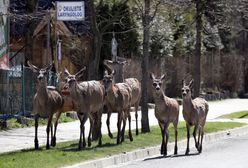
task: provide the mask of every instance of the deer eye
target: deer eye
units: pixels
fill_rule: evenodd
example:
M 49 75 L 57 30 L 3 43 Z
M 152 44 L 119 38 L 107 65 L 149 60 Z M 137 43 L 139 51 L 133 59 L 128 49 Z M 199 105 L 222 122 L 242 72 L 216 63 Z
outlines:
M 187 94 L 190 90 L 188 89 L 186 89 Z
M 156 87 L 158 85 L 155 83 L 153 83 L 153 86 Z
M 163 84 L 160 82 L 159 85 L 160 86 Z

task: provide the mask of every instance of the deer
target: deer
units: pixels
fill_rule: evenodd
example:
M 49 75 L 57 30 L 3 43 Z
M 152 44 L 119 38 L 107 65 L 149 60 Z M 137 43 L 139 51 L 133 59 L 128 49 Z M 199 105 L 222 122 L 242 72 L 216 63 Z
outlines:
M 63 98 L 61 94 L 55 87 L 51 86 L 47 86 L 47 75 L 48 73 L 51 69 L 53 65 L 51 63 L 49 66 L 40 69 L 35 66 L 28 61 L 27 64 L 28 64 L 30 69 L 36 74 L 37 74 L 37 90 L 34 96 L 33 101 L 33 111 L 35 122 L 35 140 L 34 138 L 35 149 L 39 149 L 38 134 L 38 122 L 40 117 L 43 118 L 48 118 L 47 126 L 46 130 L 47 136 L 46 150 L 50 148 L 49 139 L 49 133 L 51 129 L 51 145 L 54 146 L 56 145 L 56 131 L 57 125 L 56 123 L 54 135 L 53 134 L 53 127 L 52 122 L 53 116 L 56 112 L 57 115 L 56 118 L 59 118 L 64 102 Z
M 87 67 L 84 67 L 78 72 L 74 75 L 70 74 L 68 70 L 66 68 L 64 72 L 66 77 L 66 84 L 65 84 L 68 88 L 71 97 L 78 117 L 80 121 L 80 135 L 78 149 L 81 150 L 81 149 L 86 147 L 85 132 L 85 123 L 89 117 L 90 123 L 90 128 L 88 138 L 88 147 L 92 146 L 91 145 L 91 141 L 92 129 L 93 124 L 97 124 L 98 134 L 99 132 L 99 137 L 98 145 L 100 146 L 102 143 L 101 125 L 101 121 L 102 111 L 105 99 L 105 94 L 104 96 L 105 90 L 104 85 L 99 81 L 91 80 L 93 81 L 87 81 L 79 82 L 79 80 L 86 68 Z M 97 120 L 99 121 L 94 121 L 93 118 L 93 114 L 97 113 Z M 83 144 L 82 141 L 82 135 L 83 137 Z
M 178 150 L 177 143 L 178 130 L 177 129 L 178 125 L 179 113 L 179 106 L 178 102 L 174 99 L 167 97 L 164 92 L 162 87 L 163 83 L 164 78 L 165 80 L 165 74 L 160 77 L 156 78 L 153 73 L 150 73 L 150 77 L 152 81 L 153 90 L 152 91 L 155 104 L 155 117 L 157 118 L 161 131 L 162 136 L 161 151 L 161 155 L 167 156 L 167 145 L 169 137 L 168 131 L 168 127 L 171 122 L 174 125 L 175 139 L 174 154 L 176 155 Z
M 141 84 L 138 79 L 134 78 L 128 78 L 124 79 L 123 70 L 123 68 L 126 63 L 126 61 L 116 61 L 104 60 L 104 64 L 107 69 L 111 72 L 113 70 L 115 70 L 116 73 L 117 68 L 119 72 L 119 73 L 117 76 L 115 73 L 114 79 L 115 82 L 123 82 L 129 85 L 131 89 L 131 96 L 132 94 L 131 102 L 131 106 L 134 106 L 135 110 L 136 129 L 136 135 L 140 134 L 139 133 L 138 124 L 138 109 L 141 98 Z M 109 121 L 110 119 L 111 113 L 108 109 L 107 121 L 106 122 L 108 129 L 108 136 L 112 138 L 113 136 L 111 132 L 109 127 L 110 123 Z
M 198 97 L 192 100 L 191 90 L 193 86 L 193 80 L 190 81 L 188 85 L 187 86 L 184 80 L 182 82 L 183 87 L 182 88 L 183 110 L 183 116 L 186 123 L 187 133 L 187 146 L 186 150 L 185 155 L 188 155 L 190 151 L 189 149 L 190 131 L 190 127 L 194 126 L 193 136 L 195 142 L 195 146 L 199 153 L 203 152 L 202 151 L 202 144 L 204 133 L 204 128 L 209 108 L 208 102 L 205 99 Z M 196 136 L 198 130 L 198 141 L 196 137 Z
M 125 83 L 113 83 L 113 80 L 115 73 L 114 69 L 109 75 L 107 71 L 105 71 L 103 79 L 103 83 L 105 88 L 106 102 L 105 102 L 108 109 L 112 111 L 116 111 L 118 113 L 117 130 L 117 144 L 119 144 L 124 141 L 125 128 L 127 119 L 128 117 L 129 125 L 129 138 L 132 143 L 133 139 L 131 129 L 131 117 L 130 113 L 131 93 L 131 89 L 129 85 Z M 121 125 L 123 121 L 123 126 L 121 130 Z

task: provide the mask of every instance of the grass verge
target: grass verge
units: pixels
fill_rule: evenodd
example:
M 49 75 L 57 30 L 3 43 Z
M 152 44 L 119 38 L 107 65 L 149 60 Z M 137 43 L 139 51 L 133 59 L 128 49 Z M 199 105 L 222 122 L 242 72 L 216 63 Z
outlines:
M 217 118 L 231 119 L 243 119 L 248 118 L 248 111 L 241 111 L 232 113 L 224 115 L 223 115 Z
M 160 144 L 161 140 L 161 135 L 160 130 L 158 126 L 153 126 L 155 127 L 151 127 L 151 133 L 141 134 L 138 136 L 134 136 L 134 141 L 132 142 L 129 141 L 128 137 L 126 137 L 125 142 L 120 145 L 116 145 L 116 139 L 111 139 L 105 135 L 103 137 L 103 144 L 101 147 L 97 147 L 95 141 L 91 148 L 87 148 L 81 151 L 77 150 L 78 145 L 78 141 L 72 141 L 68 142 L 60 143 L 54 148 L 47 150 L 43 147 L 40 150 L 36 151 L 33 149 L 29 149 L 12 152 L 5 153 L 0 155 L 0 167 L 9 168 L 15 167 L 26 168 L 26 167 L 33 168 L 50 168 L 59 167 L 75 163 L 98 158 L 116 154 L 124 152 L 131 151 L 136 149 L 143 148 Z M 219 131 L 227 129 L 238 127 L 245 125 L 244 123 L 232 122 L 208 122 L 205 127 L 205 132 L 207 133 Z M 178 138 L 182 139 L 186 137 L 186 131 L 184 122 L 180 122 L 178 129 Z M 171 126 L 169 131 L 170 141 L 174 141 L 174 132 Z
M 25 123 L 25 124 L 20 123 L 16 118 L 11 118 L 13 119 L 8 119 L 7 122 L 7 128 L 5 128 L 2 130 L 17 128 L 29 127 L 34 126 L 34 120 L 32 119 L 27 120 Z M 63 113 L 62 113 L 59 119 L 59 123 L 62 123 L 74 121 L 76 119 L 70 118 L 72 117 L 68 117 Z M 44 119 L 40 118 L 39 121 L 39 125 L 46 125 L 47 123 L 47 119 Z M 54 122 L 55 120 L 55 115 L 54 117 Z M 1 132 L 1 127 L 0 130 Z

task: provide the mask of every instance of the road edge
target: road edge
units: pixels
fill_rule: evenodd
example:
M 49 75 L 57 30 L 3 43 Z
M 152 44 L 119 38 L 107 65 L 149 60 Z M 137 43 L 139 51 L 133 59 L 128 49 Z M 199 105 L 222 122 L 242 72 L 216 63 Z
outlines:
M 160 145 L 156 145 L 158 146 L 143 148 L 145 149 L 139 149 L 134 151 L 128 152 L 126 152 L 119 154 L 103 158 L 87 161 L 68 166 L 63 167 L 65 168 L 101 168 L 118 165 L 119 164 L 123 164 L 132 161 L 145 158 L 151 156 L 157 155 L 160 154 Z M 240 127 L 226 130 L 213 133 L 206 134 L 204 138 L 203 143 L 205 145 L 209 143 L 212 143 L 220 140 L 229 138 L 234 137 L 236 137 L 248 134 L 248 125 L 247 125 Z M 174 149 L 174 142 L 168 144 L 168 153 L 172 153 Z M 178 146 L 185 146 L 186 149 L 186 139 L 185 139 L 178 142 Z M 190 143 L 190 148 L 194 147 L 194 143 Z

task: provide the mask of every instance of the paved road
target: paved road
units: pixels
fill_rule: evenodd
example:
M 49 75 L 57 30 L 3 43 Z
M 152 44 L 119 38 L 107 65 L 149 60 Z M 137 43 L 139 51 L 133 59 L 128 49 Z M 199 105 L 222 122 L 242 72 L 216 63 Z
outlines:
M 34 144 L 33 139 L 34 141 L 34 128 L 32 127 L 30 128 L 26 128 L 16 129 L 5 131 L 0 131 L 0 153 L 10 151 L 27 148 L 32 148 Z M 229 100 L 218 101 L 209 103 L 210 108 L 207 119 L 210 121 L 223 114 L 227 114 L 233 112 L 243 110 L 248 110 L 248 99 L 227 99 Z M 57 137 L 57 141 L 60 142 L 78 139 L 79 137 L 79 120 L 73 122 L 67 123 L 63 123 L 58 125 Z M 39 141 L 42 146 L 46 143 L 46 126 L 41 126 L 38 131 Z M 150 125 L 157 125 L 157 121 L 154 115 L 154 110 L 150 108 L 149 113 L 149 119 Z M 111 120 L 111 129 L 113 132 L 116 131 L 116 127 L 117 115 L 112 113 Z M 105 123 L 106 121 L 106 115 L 103 115 L 102 122 L 103 122 L 102 126 L 102 130 L 103 134 L 107 134 L 107 128 Z M 134 113 L 132 113 L 132 128 L 135 128 Z M 89 129 L 89 121 L 86 124 L 86 134 Z M 182 114 L 180 111 L 180 115 L 179 120 L 183 120 Z M 139 114 L 139 120 L 140 122 L 141 116 L 140 111 Z M 139 122 L 139 129 L 141 127 Z
M 175 167 L 182 168 L 221 168 L 248 168 L 247 160 L 247 156 L 248 150 L 247 146 L 248 140 L 248 135 L 245 136 L 226 139 L 213 143 L 207 145 L 204 149 L 203 153 L 199 155 L 197 153 L 195 150 L 191 149 L 191 155 L 187 156 L 184 155 L 184 151 L 179 151 L 179 155 L 175 156 L 171 155 L 165 158 L 160 156 L 155 156 L 137 161 L 130 162 L 126 164 L 116 166 L 112 166 L 112 168 L 141 168 L 177 168 Z

